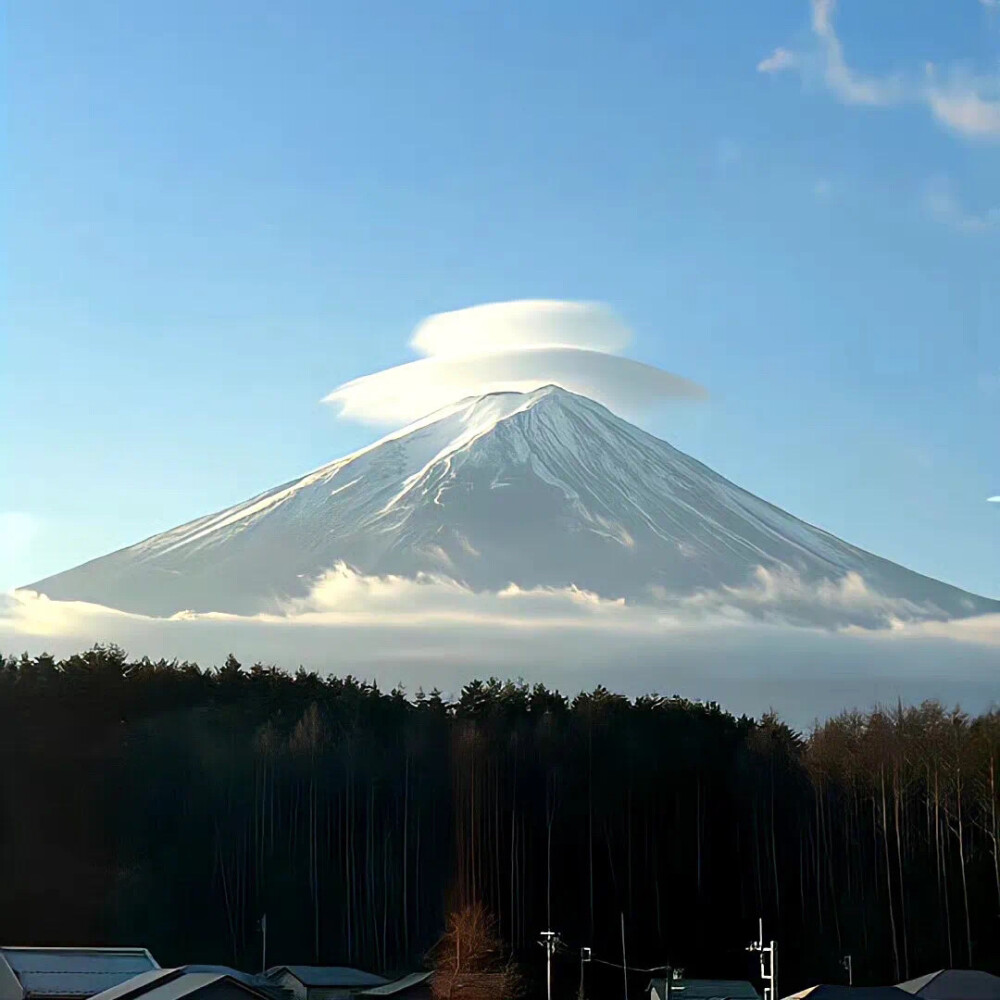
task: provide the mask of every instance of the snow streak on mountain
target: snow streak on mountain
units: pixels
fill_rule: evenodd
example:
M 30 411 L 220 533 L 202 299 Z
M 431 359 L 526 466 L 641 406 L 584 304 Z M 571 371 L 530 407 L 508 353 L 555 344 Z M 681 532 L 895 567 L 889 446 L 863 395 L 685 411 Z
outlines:
M 529 393 L 497 393 L 451 405 L 357 452 L 227 510 L 207 516 L 29 586 L 53 599 L 81 600 L 144 614 L 169 615 L 182 610 L 252 613 L 277 610 L 289 598 L 305 596 L 322 573 L 342 562 L 365 574 L 444 575 L 477 590 L 574 586 L 607 597 L 651 604 L 672 596 L 746 585 L 760 569 L 816 584 L 859 573 L 868 588 L 917 607 L 921 616 L 944 618 L 999 611 L 1000 603 L 977 597 L 869 554 L 754 497 L 666 443 L 619 418 L 594 401 L 551 385 Z

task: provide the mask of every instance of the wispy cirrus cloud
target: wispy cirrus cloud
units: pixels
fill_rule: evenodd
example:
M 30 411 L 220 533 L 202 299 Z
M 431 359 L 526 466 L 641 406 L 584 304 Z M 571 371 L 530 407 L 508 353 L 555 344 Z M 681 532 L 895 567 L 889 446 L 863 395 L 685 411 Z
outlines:
M 980 213 L 970 212 L 958 201 L 948 180 L 944 178 L 936 178 L 928 183 L 923 194 L 923 205 L 928 214 L 938 222 L 965 233 L 974 234 L 981 233 L 1000 228 L 1000 208 L 993 208 Z
M 816 46 L 810 51 L 798 53 L 780 46 L 757 64 L 757 71 L 770 74 L 794 70 L 810 78 L 818 78 L 829 92 L 845 104 L 887 107 L 915 102 L 924 105 L 938 123 L 964 138 L 985 140 L 1000 139 L 1000 73 L 974 75 L 961 68 L 953 68 L 943 72 L 931 62 L 926 65 L 922 77 L 900 72 L 885 74 L 866 73 L 850 65 L 834 23 L 836 0 L 811 0 L 812 13 L 811 27 Z M 980 0 L 987 6 L 994 6 L 987 0 Z
M 763 73 L 777 73 L 796 68 L 799 64 L 799 58 L 794 52 L 779 46 L 774 49 L 771 55 L 759 61 L 757 65 L 757 71 Z
M 820 178 L 813 184 L 813 192 L 817 198 L 825 200 L 829 199 L 833 194 L 833 184 L 828 178 Z
M 900 76 L 874 76 L 866 75 L 848 66 L 840 40 L 834 28 L 833 19 L 835 0 L 812 0 L 812 28 L 815 35 L 820 41 L 825 55 L 824 73 L 826 82 L 831 91 L 848 104 L 889 105 L 900 102 L 905 93 L 905 86 Z
M 968 138 L 995 139 L 1000 138 L 1000 75 L 972 75 L 963 70 L 950 70 L 943 79 L 938 68 L 931 63 L 925 67 L 925 86 L 921 93 L 936 120 L 953 131 Z

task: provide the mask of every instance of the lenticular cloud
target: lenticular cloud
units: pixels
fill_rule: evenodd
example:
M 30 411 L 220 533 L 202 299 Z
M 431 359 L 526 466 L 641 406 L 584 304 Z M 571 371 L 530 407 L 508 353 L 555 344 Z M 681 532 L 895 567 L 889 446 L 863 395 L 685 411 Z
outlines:
M 601 304 L 546 300 L 521 300 L 501 303 L 488 304 L 434 315 L 420 322 L 411 339 L 411 346 L 424 356 L 446 356 L 467 355 L 470 351 L 487 352 L 536 348 L 541 346 L 576 348 L 617 354 L 631 343 L 632 333 L 611 310 Z
M 504 391 L 527 392 L 551 383 L 599 401 L 615 411 L 633 415 L 668 399 L 702 399 L 706 391 L 691 381 L 658 368 L 619 355 L 632 339 L 628 327 L 609 309 L 601 304 L 542 300 L 525 300 L 483 305 L 431 316 L 418 325 L 409 344 L 423 358 L 344 383 L 323 400 L 339 406 L 342 417 L 366 423 L 400 425 L 468 396 Z

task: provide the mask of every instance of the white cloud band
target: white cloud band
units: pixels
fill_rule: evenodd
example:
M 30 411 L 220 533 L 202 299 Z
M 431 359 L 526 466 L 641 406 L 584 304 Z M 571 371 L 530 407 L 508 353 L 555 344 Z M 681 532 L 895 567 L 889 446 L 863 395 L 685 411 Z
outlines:
M 340 416 L 362 422 L 397 426 L 422 417 L 464 397 L 504 391 L 526 392 L 551 383 L 597 400 L 623 416 L 636 417 L 651 406 L 668 399 L 700 400 L 707 396 L 705 389 L 682 377 L 611 352 L 625 347 L 631 337 L 628 330 L 608 308 L 595 304 L 531 300 L 487 305 L 433 316 L 419 325 L 410 344 L 429 357 L 348 381 L 331 392 L 323 401 L 340 407 Z
M 551 347 L 450 358 L 428 358 L 382 371 L 345 383 L 325 397 L 324 402 L 339 405 L 342 417 L 368 423 L 395 425 L 415 420 L 463 397 L 501 391 L 527 392 L 551 383 L 589 397 L 628 417 L 664 399 L 702 399 L 707 395 L 701 387 L 685 379 L 637 361 L 596 351 L 562 347 Z
M 451 692 L 475 676 L 521 677 L 559 687 L 568 693 L 601 684 L 630 695 L 653 691 L 721 701 L 735 711 L 760 712 L 772 706 L 801 725 L 820 715 L 880 700 L 940 698 L 978 711 L 995 696 L 1000 615 L 945 622 L 912 620 L 913 607 L 874 594 L 859 577 L 817 586 L 762 572 L 744 588 L 724 588 L 652 607 L 603 600 L 573 589 L 506 590 L 500 593 L 475 593 L 447 579 L 359 576 L 340 566 L 321 580 L 309 598 L 290 603 L 281 614 L 250 616 L 204 613 L 156 619 L 86 604 L 57 602 L 23 592 L 0 597 L 0 649 L 68 655 L 97 641 L 119 643 L 133 655 L 200 660 L 202 664 L 220 663 L 231 650 L 242 660 L 355 674 L 388 685 L 403 682 L 409 690 L 436 685 Z M 879 620 L 883 626 L 802 627 L 791 623 L 846 614 L 856 621 Z
M 409 344 L 422 355 L 444 357 L 541 347 L 572 347 L 614 354 L 627 347 L 632 338 L 631 332 L 613 312 L 602 304 L 552 300 L 520 300 L 510 302 L 486 304 L 433 315 L 418 325 Z

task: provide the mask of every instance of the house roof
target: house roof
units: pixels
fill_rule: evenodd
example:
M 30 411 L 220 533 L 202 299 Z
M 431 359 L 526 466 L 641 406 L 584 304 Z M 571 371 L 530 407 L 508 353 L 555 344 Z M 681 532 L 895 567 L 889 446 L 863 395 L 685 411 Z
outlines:
M 749 981 L 714 980 L 670 979 L 670 994 L 678 1000 L 742 1000 L 760 1000 L 758 992 Z M 666 993 L 666 978 L 661 977 L 652 979 L 647 989 L 651 989 L 655 986 L 660 994 Z
M 859 986 L 853 987 L 840 984 L 822 984 L 811 987 L 790 995 L 784 1000 L 907 1000 L 905 992 L 894 986 Z
M 99 995 L 104 1000 L 127 1000 L 144 992 L 152 984 L 176 977 L 177 970 L 170 968 L 165 969 L 156 968 L 130 978 L 103 991 Z
M 362 991 L 359 995 L 374 997 L 395 995 L 413 987 L 423 984 L 431 977 L 432 972 L 415 972 L 391 982 Z
M 1000 1000 L 1000 977 L 978 970 L 954 969 L 939 970 L 899 984 L 900 989 L 910 994 L 922 997 L 926 1000 Z
M 151 996 L 160 994 L 155 992 L 171 982 L 194 975 L 215 977 L 212 981 L 216 981 L 220 978 L 229 978 L 273 1000 L 287 993 L 271 981 L 261 976 L 246 973 L 226 966 L 206 965 L 188 965 L 181 967 L 152 970 L 128 980 L 101 993 L 100 1000 L 136 1000 L 141 997 L 145 1000 Z M 193 984 L 196 989 L 206 984 L 208 980 L 189 980 L 182 987 Z
M 90 997 L 135 976 L 159 968 L 146 948 L 44 948 L 13 946 L 0 947 L 0 960 L 18 979 L 23 997 Z
M 169 974 L 158 977 L 152 977 L 152 981 L 148 981 L 138 994 L 146 1000 L 178 1000 L 197 990 L 226 978 L 218 973 L 207 973 L 177 974 L 177 970 L 167 970 Z M 102 1000 L 108 1000 L 105 994 L 99 994 Z
M 275 1000 L 281 1000 L 292 997 L 290 991 L 277 984 L 262 974 L 248 973 L 225 966 L 211 965 L 187 965 L 182 967 L 183 971 L 187 973 L 198 972 L 214 972 L 223 974 Z
M 909 980 L 897 984 L 899 988 L 913 994 L 918 994 L 930 983 L 944 972 L 944 970 L 938 970 L 931 973 Z
M 264 998 L 268 996 L 266 989 L 261 989 L 255 981 L 257 977 L 222 966 L 190 966 L 155 970 L 132 979 L 98 995 L 101 1000 L 180 1000 L 202 989 L 220 982 L 228 982 L 244 990 L 252 997 Z
M 389 981 L 385 978 L 366 971 L 348 967 L 326 967 L 295 965 L 274 966 L 266 971 L 268 979 L 274 979 L 286 972 L 296 978 L 306 987 L 361 987 L 365 988 L 384 985 Z

